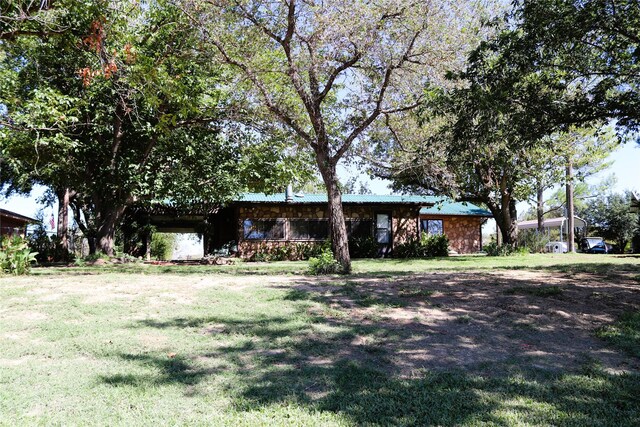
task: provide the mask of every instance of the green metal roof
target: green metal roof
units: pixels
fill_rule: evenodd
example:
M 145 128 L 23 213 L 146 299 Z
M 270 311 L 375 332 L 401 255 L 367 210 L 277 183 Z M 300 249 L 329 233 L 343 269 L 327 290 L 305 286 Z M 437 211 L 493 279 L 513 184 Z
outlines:
M 420 215 L 440 215 L 453 216 L 457 215 L 466 216 L 476 216 L 491 217 L 493 216 L 490 211 L 486 210 L 467 202 L 453 202 L 446 199 L 440 199 L 440 201 L 431 207 L 425 207 L 420 210 Z
M 475 216 L 491 217 L 493 215 L 489 211 L 478 207 L 470 203 L 462 202 L 454 202 L 448 199 L 438 196 L 398 195 L 378 195 L 342 194 L 342 200 L 344 204 L 402 204 L 425 205 L 420 209 L 420 214 Z M 286 203 L 286 198 L 285 193 L 268 194 L 260 193 L 244 193 L 235 200 L 237 202 L 260 203 Z M 320 204 L 327 203 L 327 194 L 310 194 L 294 193 L 292 204 Z
M 342 194 L 342 202 L 348 204 L 418 204 L 431 205 L 442 199 L 440 197 L 432 196 L 400 195 L 380 195 Z M 268 194 L 258 193 L 244 193 L 235 201 L 240 202 L 263 203 L 286 203 L 286 198 L 285 193 Z M 312 204 L 327 203 L 328 199 L 326 194 L 310 194 L 294 193 L 292 204 Z

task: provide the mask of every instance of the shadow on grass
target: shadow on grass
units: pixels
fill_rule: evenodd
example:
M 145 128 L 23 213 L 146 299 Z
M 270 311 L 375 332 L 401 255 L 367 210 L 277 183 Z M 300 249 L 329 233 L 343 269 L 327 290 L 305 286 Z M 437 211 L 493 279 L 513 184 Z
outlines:
M 143 321 L 144 327 L 165 328 L 201 328 L 214 323 L 218 328 L 212 335 L 244 335 L 248 340 L 217 348 L 213 351 L 181 358 L 159 356 L 120 354 L 121 359 L 150 369 L 154 374 L 136 375 L 132 374 L 103 377 L 102 382 L 109 385 L 142 388 L 151 386 L 176 385 L 185 387 L 185 393 L 193 393 L 192 387 L 220 376 L 223 369 L 207 367 L 207 360 L 222 363 L 226 372 L 232 372 L 224 386 L 234 411 L 254 411 L 271 405 L 293 405 L 306 407 L 311 411 L 329 411 L 356 425 L 453 425 L 487 423 L 508 426 L 514 423 L 588 425 L 638 425 L 640 421 L 640 378 L 636 375 L 609 375 L 596 367 L 587 365 L 577 372 L 561 373 L 534 368 L 528 369 L 515 362 L 496 363 L 492 375 L 482 375 L 456 369 L 445 371 L 418 370 L 408 377 L 399 377 L 387 369 L 389 364 L 384 355 L 369 354 L 352 341 L 343 339 L 362 332 L 361 328 L 347 320 L 341 323 L 348 328 L 340 333 L 316 336 L 308 328 L 296 329 L 290 321 L 282 317 L 263 318 L 259 322 L 212 317 L 179 319 L 163 322 Z M 272 345 L 285 335 L 293 339 L 282 348 Z
M 612 375 L 586 356 L 580 363 L 574 356 L 586 345 L 571 340 L 579 338 L 564 319 L 537 329 L 520 328 L 514 323 L 532 313 L 537 320 L 544 312 L 543 304 L 552 304 L 550 311 L 562 310 L 567 319 L 581 319 L 584 303 L 603 311 L 612 300 L 617 303 L 626 297 L 577 302 L 574 298 L 580 287 L 573 285 L 562 286 L 560 299 L 557 292 L 535 292 L 532 283 L 514 280 L 477 286 L 478 275 L 462 275 L 453 292 L 441 275 L 424 282 L 411 277 L 388 283 L 374 280 L 331 282 L 304 279 L 283 287 L 279 298 L 294 309 L 287 316 L 239 314 L 234 317 L 217 315 L 139 320 L 133 328 L 170 330 L 186 337 L 210 337 L 210 345 L 193 353 L 174 356 L 163 354 L 117 354 L 118 359 L 132 364 L 144 373 L 101 377 L 104 385 L 140 388 L 166 386 L 184 387 L 185 394 L 203 393 L 220 382 L 234 411 L 259 411 L 267 407 L 301 406 L 312 412 L 329 412 L 355 425 L 461 425 L 465 424 L 630 425 L 640 425 L 640 377 L 636 374 Z M 440 321 L 428 325 L 412 320 L 396 323 L 372 317 L 370 309 L 420 308 L 454 305 Z M 502 311 L 483 312 L 489 299 Z M 631 290 L 611 287 L 610 292 L 625 292 L 631 301 Z M 531 351 L 532 342 L 541 351 Z

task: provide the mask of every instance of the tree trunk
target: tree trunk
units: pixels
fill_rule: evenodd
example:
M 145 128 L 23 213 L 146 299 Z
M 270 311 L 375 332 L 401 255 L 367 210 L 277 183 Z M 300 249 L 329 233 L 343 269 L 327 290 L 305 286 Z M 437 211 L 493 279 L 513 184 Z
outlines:
M 116 227 L 124 212 L 126 207 L 127 206 L 110 206 L 110 209 L 106 212 L 102 213 L 98 218 L 97 239 L 97 244 L 100 251 L 109 256 L 113 256 L 114 254 L 115 235 Z
M 69 219 L 68 217 L 70 193 L 69 189 L 65 187 L 65 189 L 56 193 L 59 202 L 58 217 L 57 234 L 60 240 L 60 243 L 64 253 L 65 260 L 68 260 L 69 246 Z
M 567 162 L 566 173 L 566 195 L 567 217 L 567 227 L 568 235 L 567 233 L 568 252 L 572 253 L 575 252 L 574 219 L 573 187 L 572 168 L 572 164 L 570 160 Z
M 87 239 L 87 241 L 89 249 L 89 255 L 93 255 L 96 253 L 97 249 L 96 242 L 96 238 L 93 236 L 85 236 Z
M 536 207 L 537 223 L 537 229 L 539 233 L 544 233 L 544 228 L 543 224 L 544 208 L 543 189 L 540 184 L 537 189 L 537 203 Z
M 501 244 L 513 246 L 517 243 L 517 236 L 518 232 L 517 225 L 517 213 L 514 200 L 509 197 L 507 202 L 501 205 L 490 203 L 486 203 L 492 213 L 496 222 L 496 224 L 500 232 L 500 236 L 502 240 Z
M 348 239 L 342 204 L 341 195 L 338 183 L 338 178 L 336 172 L 336 165 L 329 161 L 325 155 L 317 154 L 317 162 L 327 190 L 329 218 L 328 217 L 332 251 L 336 260 L 340 264 L 343 275 L 351 272 L 351 262 L 348 245 Z

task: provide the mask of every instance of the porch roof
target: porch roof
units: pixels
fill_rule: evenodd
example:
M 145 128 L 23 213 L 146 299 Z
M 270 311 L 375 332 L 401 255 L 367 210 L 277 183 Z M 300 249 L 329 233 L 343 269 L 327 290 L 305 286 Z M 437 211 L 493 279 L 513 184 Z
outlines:
M 21 222 L 28 223 L 33 223 L 37 222 L 37 220 L 33 218 L 23 215 L 4 209 L 0 209 L 0 216 L 10 218 Z

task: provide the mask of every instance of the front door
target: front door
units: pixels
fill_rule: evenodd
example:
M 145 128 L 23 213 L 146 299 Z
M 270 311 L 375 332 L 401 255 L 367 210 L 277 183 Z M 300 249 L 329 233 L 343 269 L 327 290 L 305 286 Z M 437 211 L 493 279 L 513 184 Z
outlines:
M 379 255 L 382 257 L 389 256 L 391 252 L 392 244 L 392 229 L 391 214 L 387 212 L 380 212 L 376 214 L 376 223 L 375 236 L 380 249 L 379 250 Z

